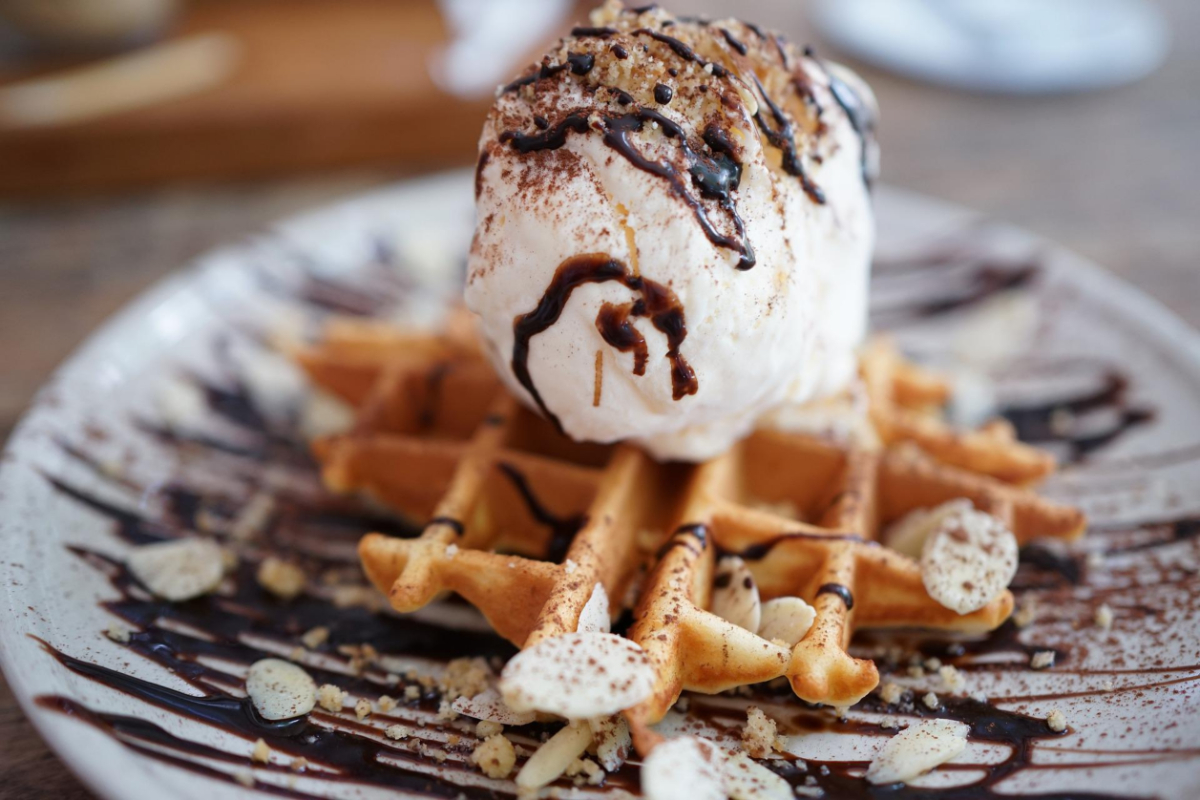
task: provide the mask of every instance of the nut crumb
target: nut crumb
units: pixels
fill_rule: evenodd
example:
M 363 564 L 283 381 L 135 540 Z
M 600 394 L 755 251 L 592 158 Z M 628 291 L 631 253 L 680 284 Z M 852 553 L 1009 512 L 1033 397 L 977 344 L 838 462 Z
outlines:
M 301 641 L 304 646 L 310 650 L 315 649 L 327 641 L 330 633 L 328 628 L 323 626 L 319 626 L 311 629 L 301 636 Z
M 959 670 L 952 665 L 944 665 L 939 668 L 938 673 L 944 687 L 947 692 L 953 693 L 961 691 L 965 688 L 965 680 Z
M 385 729 L 385 735 L 389 738 L 395 740 L 401 740 L 409 737 L 412 733 L 411 729 L 406 726 L 398 724 L 394 724 Z
M 337 712 L 341 710 L 347 697 L 347 693 L 332 684 L 324 684 L 319 687 L 317 694 L 318 705 L 323 709 L 329 712 Z
M 1095 610 L 1094 621 L 1096 626 L 1102 629 L 1107 630 L 1111 629 L 1114 617 L 1111 607 L 1107 604 L 1102 604 Z
M 398 705 L 397 701 L 392 697 L 387 695 L 383 695 L 378 698 L 377 702 L 379 709 L 382 713 L 387 713 L 395 709 Z
M 306 758 L 302 757 L 296 757 L 290 762 L 289 767 L 292 771 L 302 772 L 308 769 L 308 762 Z
M 516 761 L 516 755 L 512 743 L 502 735 L 496 734 L 487 738 L 476 747 L 471 754 L 470 759 L 484 774 L 493 779 L 506 779 L 512 771 Z
M 458 718 L 459 714 L 448 700 L 442 699 L 439 704 L 437 714 L 437 718 L 441 721 L 452 721 Z
M 575 784 L 580 785 L 586 784 L 595 786 L 603 782 L 606 776 L 605 771 L 595 762 L 588 758 L 578 758 L 567 767 L 565 776 L 575 778 Z
M 404 693 L 405 699 L 410 701 L 419 699 L 421 695 L 420 687 L 413 685 L 405 686 L 405 691 Z
M 254 787 L 256 782 L 252 772 L 245 770 L 239 770 L 232 774 L 235 781 L 244 787 L 249 788 Z
M 930 709 L 936 709 L 939 705 L 939 699 L 934 692 L 927 692 L 921 699 L 923 704 Z
M 1033 623 L 1036 612 L 1034 604 L 1032 602 L 1019 608 L 1012 618 L 1014 625 L 1019 628 L 1024 628 Z
M 358 719 L 362 720 L 371 714 L 372 709 L 369 701 L 365 698 L 360 698 L 355 705 L 355 713 Z
M 476 726 L 476 735 L 481 739 L 486 739 L 498 734 L 502 733 L 504 726 L 500 723 L 488 720 L 480 720 Z
M 1052 732 L 1059 733 L 1067 729 L 1067 723 L 1065 715 L 1058 709 L 1053 709 L 1046 718 L 1047 725 Z
M 106 629 L 105 634 L 110 640 L 118 643 L 125 644 L 130 641 L 131 633 L 130 629 L 119 623 L 114 622 Z
M 288 600 L 294 599 L 304 590 L 307 580 L 305 572 L 297 565 L 274 556 L 269 556 L 261 562 L 256 573 L 256 578 L 259 584 L 270 593 L 281 599 Z
M 894 682 L 888 681 L 883 684 L 880 688 L 879 695 L 882 701 L 890 705 L 895 705 L 902 699 L 904 692 L 904 688 Z
M 460 697 L 474 697 L 489 688 L 491 680 L 491 673 L 485 661 L 479 658 L 458 658 L 448 663 L 439 683 L 445 698 L 451 702 Z
M 754 758 L 765 758 L 781 746 L 777 731 L 777 723 L 766 715 L 761 709 L 755 706 L 747 708 L 747 723 L 743 729 L 741 738 L 743 746 L 747 754 Z
M 270 758 L 270 749 L 264 739 L 260 738 L 255 742 L 251 755 L 251 760 L 257 763 L 269 764 Z

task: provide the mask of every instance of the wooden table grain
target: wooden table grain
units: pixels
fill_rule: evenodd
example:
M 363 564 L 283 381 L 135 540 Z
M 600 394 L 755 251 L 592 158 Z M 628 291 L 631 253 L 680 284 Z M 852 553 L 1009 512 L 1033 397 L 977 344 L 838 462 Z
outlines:
M 1194 325 L 1200 326 L 1200 137 L 1200 96 L 1194 89 L 1200 70 L 1200 4 L 1190 0 L 1162 0 L 1174 37 L 1173 53 L 1160 71 L 1137 85 L 1102 92 L 1051 98 L 996 98 L 936 89 L 863 68 L 881 100 L 885 181 L 956 201 L 1022 225 L 1082 253 L 1147 291 Z M 13 203 L 0 206 L 0 441 L 50 371 L 99 323 L 156 280 L 211 247 L 255 232 L 274 219 L 397 179 L 408 173 L 397 169 L 198 188 L 166 188 L 127 196 Z M 5 684 L 0 683 L 1 797 L 76 799 L 91 796 L 47 750 L 17 707 Z M 796 3 L 742 0 L 737 13 L 805 36 Z M 720 14 L 723 0 L 672 4 Z

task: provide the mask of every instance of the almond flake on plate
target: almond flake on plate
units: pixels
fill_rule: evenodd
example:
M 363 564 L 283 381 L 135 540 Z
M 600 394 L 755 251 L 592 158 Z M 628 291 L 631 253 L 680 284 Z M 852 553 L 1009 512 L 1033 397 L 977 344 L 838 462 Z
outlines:
M 744 753 L 738 753 L 727 760 L 724 767 L 725 787 L 731 800 L 790 800 L 793 796 L 791 788 L 785 779 L 753 760 Z
M 516 726 L 528 724 L 534 721 L 537 716 L 531 711 L 517 713 L 507 705 L 497 689 L 492 687 L 472 697 L 460 697 L 453 701 L 452 706 L 453 710 L 470 718 L 499 724 Z
M 516 777 L 516 785 L 523 790 L 537 789 L 550 783 L 563 774 L 572 763 L 584 753 L 593 740 L 590 725 L 585 721 L 569 723 L 543 744 L 538 749 L 526 762 Z
M 868 781 L 875 784 L 888 784 L 906 782 L 921 775 L 954 758 L 965 749 L 970 728 L 967 724 L 945 719 L 925 720 L 909 727 L 889 739 L 869 765 L 866 775 Z
M 209 539 L 189 538 L 140 546 L 131 551 L 126 562 L 133 575 L 156 596 L 172 602 L 181 602 L 209 593 L 220 584 L 225 570 L 222 549 Z
M 515 711 L 542 711 L 575 720 L 585 720 L 614 714 L 635 705 L 649 697 L 653 691 L 656 675 L 647 655 L 636 643 L 614 634 L 577 632 L 546 639 L 514 656 L 504 667 L 499 687 L 505 702 Z
M 995 516 L 971 509 L 945 516 L 924 542 L 920 563 L 923 583 L 930 596 L 944 606 L 961 614 L 969 614 L 984 607 L 1004 591 L 1016 573 L 1018 558 L 1018 545 L 1012 532 Z
M 315 683 L 305 670 L 293 663 L 279 659 L 269 658 L 258 661 L 251 665 L 246 680 L 246 691 L 257 712 L 266 720 L 274 721 L 299 717 L 311 712 L 316 703 L 317 688 Z
M 694 736 L 682 736 L 658 744 L 643 762 L 641 772 L 641 789 L 647 800 L 726 800 L 725 754 L 711 743 Z

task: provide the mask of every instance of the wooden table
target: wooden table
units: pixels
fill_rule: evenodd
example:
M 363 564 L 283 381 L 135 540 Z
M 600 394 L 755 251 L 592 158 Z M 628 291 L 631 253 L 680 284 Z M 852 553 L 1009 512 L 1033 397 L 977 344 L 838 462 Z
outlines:
M 1200 4 L 1190 0 L 1161 0 L 1172 21 L 1175 48 L 1165 68 L 1139 85 L 1101 93 L 1042 99 L 1004 99 L 940 90 L 864 69 L 883 105 L 884 176 L 892 183 L 944 197 L 1018 223 L 1089 256 L 1149 292 L 1193 324 L 1200 326 L 1200 136 L 1200 95 L 1195 90 L 1195 76 L 1200 75 Z M 275 218 L 402 177 L 395 169 L 229 186 L 162 189 L 124 197 L 44 201 L 0 207 L 0 440 L 48 373 L 95 326 L 155 280 L 211 247 L 254 231 Z M 6 778 L 0 796 L 67 800 L 90 797 L 41 743 L 4 686 L 0 685 L 0 773 Z M 794 3 L 742 0 L 737 13 L 803 35 L 804 26 Z M 673 4 L 719 12 L 721 1 Z

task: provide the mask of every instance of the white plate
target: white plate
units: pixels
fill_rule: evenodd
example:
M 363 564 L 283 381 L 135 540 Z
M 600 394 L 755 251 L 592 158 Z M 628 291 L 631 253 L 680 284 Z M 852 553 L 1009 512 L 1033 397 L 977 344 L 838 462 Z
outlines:
M 1196 614 L 1200 590 L 1200 339 L 1159 305 L 1068 253 L 963 211 L 885 187 L 878 194 L 881 241 L 873 310 L 911 352 L 953 371 L 961 382 L 964 416 L 976 416 L 989 396 L 1023 407 L 1024 428 L 1073 461 L 1045 487 L 1049 494 L 1081 504 L 1093 518 L 1093 532 L 1071 553 L 1037 559 L 1060 570 L 1022 569 L 1019 604 L 1037 603 L 1035 622 L 1016 636 L 996 637 L 990 654 L 964 658 L 995 662 L 967 672 L 968 686 L 1015 716 L 997 718 L 1030 729 L 1028 765 L 1010 771 L 968 767 L 1005 761 L 1008 747 L 976 741 L 958 762 L 922 780 L 930 786 L 978 782 L 947 796 L 962 798 L 1025 794 L 1191 797 L 1200 780 L 1200 615 Z M 202 487 L 208 502 L 221 495 L 243 505 L 257 494 L 283 496 L 274 506 L 293 545 L 353 565 L 354 524 L 314 537 L 295 527 L 321 498 L 310 467 L 287 444 L 252 435 L 228 420 L 245 410 L 226 399 L 224 420 L 207 411 L 192 375 L 221 386 L 234 375 L 275 376 L 254 395 L 279 420 L 289 414 L 288 372 L 252 334 L 302 326 L 330 302 L 374 305 L 408 318 L 435 319 L 459 272 L 472 225 L 470 177 L 457 174 L 391 189 L 295 219 L 261 237 L 212 254 L 154 289 L 103 328 L 54 376 L 12 438 L 0 471 L 0 523 L 5 611 L 0 629 L 5 674 L 25 710 L 57 753 L 100 795 L 113 798 L 240 797 L 254 794 L 229 778 L 249 770 L 251 742 L 141 701 L 67 669 L 38 641 L 71 656 L 195 695 L 181 678 L 103 634 L 118 617 L 99 604 L 119 597 L 98 563 L 67 549 L 73 545 L 120 559 L 128 547 L 109 520 L 53 487 L 52 479 L 151 520 L 225 527 L 221 508 L 207 508 L 198 522 L 175 486 Z M 771 710 L 821 730 L 788 740 L 798 754 L 827 763 L 829 775 L 809 764 L 815 780 L 833 795 L 851 785 L 882 739 L 862 722 L 879 716 L 856 710 L 845 725 L 823 712 L 782 703 Z M 178 737 L 232 754 L 189 769 L 133 747 L 124 739 L 53 707 L 48 697 L 64 698 L 96 712 L 131 715 Z M 328 796 L 385 795 L 361 783 L 300 778 L 298 789 Z M 483 642 L 475 615 L 452 606 L 435 611 L 468 642 Z M 204 444 L 180 445 L 161 433 L 164 426 L 178 434 L 238 443 L 245 453 L 221 453 Z M 1053 669 L 1033 672 L 1018 647 L 1060 651 Z M 1064 712 L 1071 729 L 1059 738 L 1036 726 L 1055 707 Z M 1115 614 L 1111 632 L 1094 626 L 1095 609 L 1105 601 Z M 289 772 L 255 769 L 260 784 L 288 785 Z M 320 282 L 322 277 L 367 290 L 345 295 Z M 1077 414 L 1049 409 L 1073 397 Z M 295 642 L 257 643 L 286 654 Z M 936 680 L 900 679 L 936 690 Z M 1074 584 L 1058 573 L 1083 573 Z

